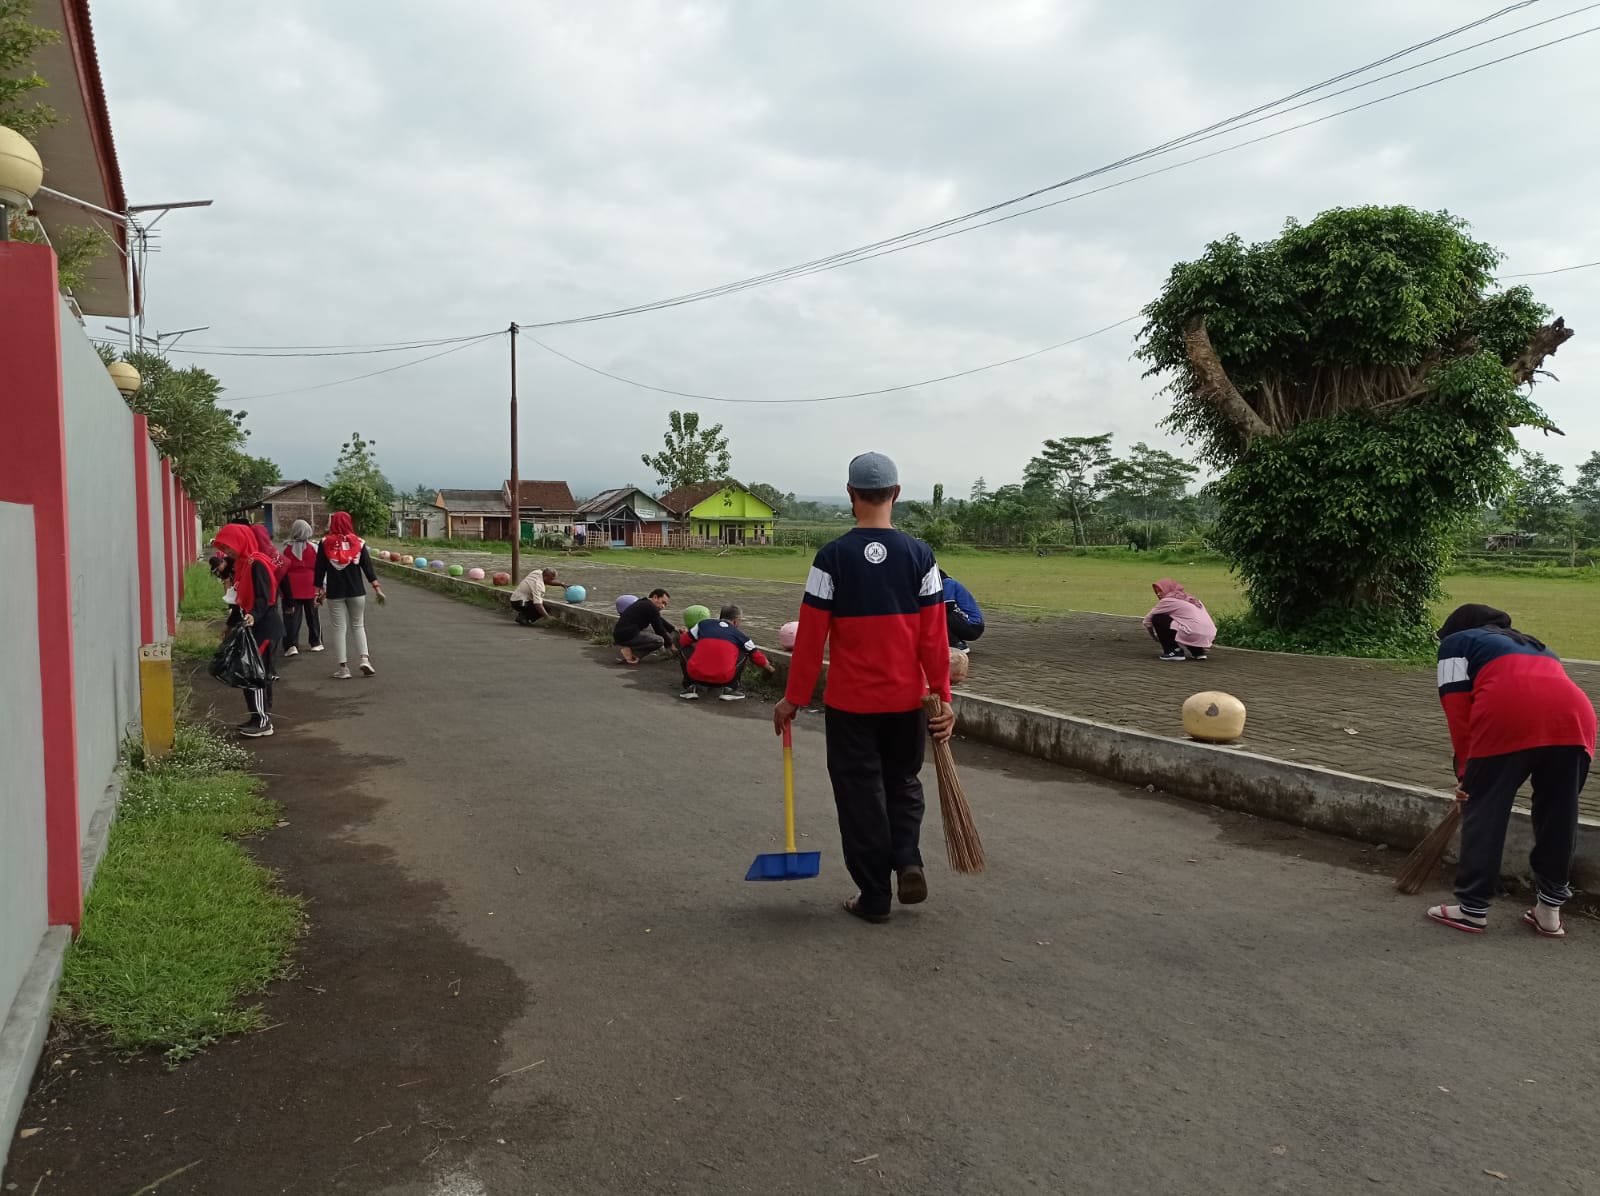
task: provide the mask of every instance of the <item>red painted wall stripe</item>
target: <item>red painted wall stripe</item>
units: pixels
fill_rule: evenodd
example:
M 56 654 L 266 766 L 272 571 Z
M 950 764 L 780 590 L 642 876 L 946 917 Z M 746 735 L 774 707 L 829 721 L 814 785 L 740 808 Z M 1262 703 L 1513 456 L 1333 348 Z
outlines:
M 5 318 L 0 321 L 0 407 L 6 411 L 6 434 L 0 438 L 0 500 L 33 506 L 37 586 L 49 922 L 79 928 L 82 912 L 73 654 L 72 591 L 70 565 L 60 314 L 55 257 L 47 247 L 17 242 L 0 242 L 0 295 L 5 295 Z
M 162 482 L 163 540 L 163 559 L 165 563 L 166 583 L 163 588 L 166 610 L 166 631 L 169 638 L 176 633 L 176 587 L 174 583 L 175 561 L 173 510 L 173 479 L 169 460 L 161 458 L 160 469 Z
M 152 568 L 152 551 L 150 527 L 150 486 L 147 446 L 149 442 L 147 416 L 136 413 L 133 418 L 132 446 L 135 466 L 136 540 L 141 645 L 151 643 L 154 638 L 155 619 Z

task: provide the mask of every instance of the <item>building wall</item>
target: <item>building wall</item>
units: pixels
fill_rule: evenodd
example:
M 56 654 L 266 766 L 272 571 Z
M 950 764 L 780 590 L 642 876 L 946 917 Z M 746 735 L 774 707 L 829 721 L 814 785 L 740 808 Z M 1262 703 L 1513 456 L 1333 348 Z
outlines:
M 140 639 L 140 603 L 132 414 L 112 383 L 99 356 L 73 317 L 63 314 L 61 351 L 64 400 L 71 577 L 80 826 L 86 827 L 103 798 L 125 733 L 139 724 L 137 650 Z M 150 475 L 150 502 L 154 535 L 151 545 L 153 579 L 165 569 L 159 467 Z M 166 638 L 165 613 L 155 619 L 156 638 Z
M 131 451 L 144 453 L 150 496 L 148 508 L 149 544 L 152 558 L 151 577 L 151 595 L 155 615 L 153 623 L 153 640 L 164 640 L 167 636 L 166 613 L 168 592 L 173 583 L 165 556 L 166 537 L 172 534 L 173 529 L 170 514 L 164 505 L 160 454 L 146 437 L 144 443 Z M 134 625 L 138 626 L 136 605 Z M 118 394 L 119 403 L 124 402 Z
M 47 925 L 47 876 L 39 646 L 32 629 L 37 626 L 37 591 L 34 568 L 34 523 L 32 506 L 0 502 L 0 544 L 5 546 L 10 567 L 0 571 L 0 610 L 4 610 L 11 633 L 0 636 L 0 768 L 0 1021 L 4 1018 L 35 955 Z
M 708 497 L 690 511 L 690 519 L 714 522 L 732 520 L 762 520 L 770 523 L 774 516 L 772 508 L 744 489 L 731 488 Z
M 329 512 L 323 500 L 321 487 L 301 483 L 277 494 L 264 507 L 264 517 L 275 539 L 281 541 L 287 539 L 294 520 L 304 519 L 311 525 L 314 534 L 320 536 L 326 533 Z

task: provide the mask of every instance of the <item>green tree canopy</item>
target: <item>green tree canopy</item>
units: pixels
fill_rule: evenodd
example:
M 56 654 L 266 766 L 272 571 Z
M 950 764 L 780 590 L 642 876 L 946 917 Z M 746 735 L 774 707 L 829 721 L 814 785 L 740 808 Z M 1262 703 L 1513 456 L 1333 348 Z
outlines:
M 60 40 L 56 31 L 34 25 L 31 20 L 32 0 L 0 0 L 0 126 L 9 127 L 31 140 L 40 132 L 56 124 L 59 119 L 55 111 L 33 94 L 49 85 L 34 69 L 33 60 L 35 52 Z
M 1516 426 L 1552 427 L 1524 389 L 1572 332 L 1540 306 L 1525 287 L 1494 290 L 1497 250 L 1470 237 L 1460 219 L 1401 207 L 1332 209 L 1304 225 L 1290 220 L 1279 239 L 1249 246 L 1236 236 L 1212 243 L 1198 260 L 1175 265 L 1161 294 L 1145 310 L 1139 353 L 1153 375 L 1168 378 L 1173 407 L 1166 423 L 1198 445 L 1203 459 L 1224 473 L 1212 489 L 1219 506 L 1217 542 L 1245 582 L 1255 628 L 1295 643 L 1338 650 L 1422 642 L 1454 528 L 1506 490 Z
M 727 478 L 732 470 L 728 439 L 720 423 L 701 429 L 699 413 L 674 411 L 669 413 L 669 426 L 663 437 L 663 450 L 655 454 L 642 454 L 641 461 L 655 472 L 659 484 L 669 491 L 690 484 Z
M 786 493 L 770 483 L 758 482 L 749 486 L 749 492 L 768 505 L 779 515 L 787 514 L 797 505 L 797 497 L 792 493 Z
M 1562 468 L 1538 453 L 1524 450 L 1514 470 L 1505 498 L 1500 507 L 1500 517 L 1516 531 L 1550 535 L 1565 531 L 1572 504 L 1566 489 Z
M 359 480 L 346 480 L 333 482 L 324 491 L 324 501 L 329 512 L 344 511 L 349 514 L 356 532 L 363 536 L 380 534 L 388 530 L 391 513 L 389 501 L 380 496 L 368 482 Z
M 367 485 L 385 505 L 395 499 L 396 491 L 377 464 L 375 452 L 377 441 L 364 439 L 359 433 L 352 433 L 350 439 L 342 445 L 334 468 L 329 476 L 329 483 L 346 483 L 357 482 Z
M 1042 451 L 1029 462 L 1024 472 L 1024 488 L 1037 489 L 1060 498 L 1069 509 L 1079 544 L 1087 542 L 1085 521 L 1104 489 L 1101 473 L 1112 461 L 1111 433 L 1094 436 L 1064 437 L 1045 441 Z

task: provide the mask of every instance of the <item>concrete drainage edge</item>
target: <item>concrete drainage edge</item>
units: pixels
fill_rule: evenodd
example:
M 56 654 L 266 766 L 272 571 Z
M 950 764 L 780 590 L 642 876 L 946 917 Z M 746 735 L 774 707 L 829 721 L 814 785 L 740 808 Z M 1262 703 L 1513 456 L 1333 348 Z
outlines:
M 959 691 L 955 695 L 960 736 L 1105 778 L 1326 833 L 1409 850 L 1443 818 L 1452 799 L 1448 793 L 1260 755 L 1239 749 L 1174 738 Z M 380 561 L 383 571 L 441 592 L 482 603 L 490 595 L 509 610 L 509 590 Z M 1600 823 L 1581 821 L 1573 877 L 1574 885 L 1592 891 L 1600 887 Z M 585 632 L 609 631 L 618 617 L 609 611 L 546 600 L 553 620 Z M 1532 845 L 1531 819 L 1526 811 L 1516 810 L 1508 832 L 1505 857 L 1512 877 L 1526 876 L 1523 864 Z M 788 653 L 767 651 L 782 676 L 788 674 Z
M 0 1029 L 0 1169 L 2 1173 L 48 1035 L 55 996 L 61 980 L 65 954 L 70 942 L 70 929 L 65 926 L 53 926 L 46 930 Z

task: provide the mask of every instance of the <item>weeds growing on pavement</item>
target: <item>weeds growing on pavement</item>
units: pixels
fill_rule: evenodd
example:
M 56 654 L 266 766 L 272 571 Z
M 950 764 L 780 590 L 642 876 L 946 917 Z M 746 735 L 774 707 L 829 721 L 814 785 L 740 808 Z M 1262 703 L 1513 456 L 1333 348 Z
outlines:
M 224 612 L 224 588 L 221 582 L 212 575 L 207 564 L 200 562 L 189 565 L 185 571 L 184 595 L 179 604 L 178 611 L 183 619 L 204 623 L 217 618 Z
M 67 957 L 57 1010 L 63 1023 L 101 1034 L 119 1050 L 158 1049 L 174 1065 L 224 1035 L 261 1028 L 265 1021 L 259 1007 L 240 1002 L 286 973 L 288 954 L 302 923 L 302 901 L 277 890 L 275 876 L 251 859 L 237 840 L 274 824 L 277 807 L 261 795 L 262 781 L 248 773 L 251 755 L 207 727 L 181 722 L 172 754 L 159 762 L 145 760 L 141 749 L 131 749 L 119 812 L 87 902 L 82 931 Z

